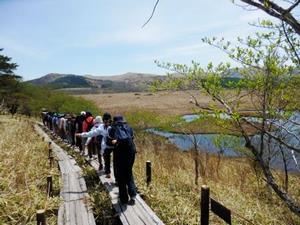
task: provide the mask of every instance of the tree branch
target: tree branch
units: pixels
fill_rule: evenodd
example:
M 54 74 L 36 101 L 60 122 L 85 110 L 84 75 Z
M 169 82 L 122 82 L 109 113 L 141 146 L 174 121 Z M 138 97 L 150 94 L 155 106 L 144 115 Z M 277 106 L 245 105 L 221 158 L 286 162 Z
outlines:
M 153 16 L 156 10 L 156 8 L 160 0 L 157 0 L 154 6 L 151 14 L 147 21 L 143 24 L 142 28 L 143 28 L 149 23 Z

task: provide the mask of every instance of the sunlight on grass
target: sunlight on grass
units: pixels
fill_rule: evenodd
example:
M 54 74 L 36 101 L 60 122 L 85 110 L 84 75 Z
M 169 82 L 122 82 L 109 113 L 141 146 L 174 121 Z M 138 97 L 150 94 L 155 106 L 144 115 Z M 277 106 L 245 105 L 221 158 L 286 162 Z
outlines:
M 211 197 L 220 202 L 233 211 L 233 224 L 251 224 L 244 219 L 250 220 L 253 224 L 300 224 L 299 218 L 293 215 L 288 209 L 265 184 L 259 171 L 257 171 L 257 177 L 250 160 L 239 158 L 222 158 L 219 163 L 217 157 L 201 154 L 199 157 L 205 165 L 205 174 L 200 177 L 198 187 L 194 183 L 194 164 L 193 157 L 191 152 L 182 152 L 162 138 L 143 132 L 137 132 L 136 137 L 136 142 L 138 151 L 134 169 L 136 180 L 139 190 L 144 197 L 146 201 L 150 206 L 166 224 L 199 224 L 200 206 L 200 189 L 201 185 L 206 184 L 211 187 Z M 296 199 L 300 200 L 299 186 L 300 178 L 291 174 L 289 191 Z M 146 187 L 145 168 L 147 159 L 152 161 L 153 175 L 153 181 L 150 187 Z M 210 220 L 212 224 L 225 224 L 219 218 L 211 213 Z M 277 179 L 283 179 L 282 174 L 278 173 Z
M 0 116 L 0 124 L 2 128 L 0 131 L 1 140 L 0 138 L 0 187 L 1 192 L 0 199 L 0 224 L 36 224 L 36 210 L 40 209 L 44 209 L 46 201 L 46 178 L 50 173 L 54 179 L 54 188 L 59 189 L 58 183 L 59 175 L 56 167 L 49 171 L 48 154 L 48 150 L 47 145 L 34 131 L 32 123 L 29 123 L 24 120 L 13 119 L 8 116 Z M 58 209 L 60 200 L 58 196 L 48 199 L 46 217 L 47 224 L 57 224 L 56 214 Z

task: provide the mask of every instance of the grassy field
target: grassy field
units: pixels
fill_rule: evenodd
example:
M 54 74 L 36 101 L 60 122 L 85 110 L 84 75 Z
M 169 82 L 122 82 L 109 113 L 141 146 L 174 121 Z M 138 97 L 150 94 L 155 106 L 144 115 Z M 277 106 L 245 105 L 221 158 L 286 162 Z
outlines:
M 92 101 L 99 107 L 104 111 L 110 112 L 113 114 L 117 113 L 122 114 L 129 112 L 142 111 L 140 110 L 154 112 L 158 114 L 167 115 L 181 115 L 194 113 L 197 108 L 191 101 L 192 100 L 190 96 L 187 92 L 183 91 L 174 91 L 172 92 L 163 91 L 159 92 L 155 92 L 125 93 L 99 94 L 80 95 L 81 97 Z M 193 94 L 197 98 L 198 102 L 202 107 L 206 107 L 213 102 L 207 95 L 198 91 L 190 91 L 189 93 Z M 240 111 L 246 111 L 251 109 L 250 104 L 251 106 L 250 100 L 244 99 L 245 103 L 240 106 Z
M 181 115 L 191 113 L 193 113 L 193 104 L 189 103 L 190 97 L 187 93 L 180 91 L 176 92 L 166 92 L 148 93 L 144 92 L 138 93 L 117 93 L 107 94 L 85 95 L 81 95 L 86 99 L 90 100 L 96 103 L 103 111 L 107 111 L 113 114 L 119 113 L 123 114 L 129 112 L 142 111 L 140 110 L 155 112 L 159 114 L 170 115 Z M 201 103 L 205 105 L 209 103 L 209 98 L 204 95 L 194 92 L 192 93 L 196 96 L 202 99 Z
M 51 174 L 54 179 L 54 190 L 59 191 L 59 173 L 56 168 L 49 169 L 47 144 L 36 134 L 31 123 L 27 122 L 23 119 L 22 120 L 0 115 L 0 137 L 0 194 L 0 224 L 16 224 L 21 225 L 36 224 L 36 210 L 47 208 L 46 215 L 48 225 L 57 224 L 57 220 L 56 215 L 60 201 L 59 197 L 50 198 L 47 202 L 46 192 L 47 188 L 46 181 L 47 176 Z

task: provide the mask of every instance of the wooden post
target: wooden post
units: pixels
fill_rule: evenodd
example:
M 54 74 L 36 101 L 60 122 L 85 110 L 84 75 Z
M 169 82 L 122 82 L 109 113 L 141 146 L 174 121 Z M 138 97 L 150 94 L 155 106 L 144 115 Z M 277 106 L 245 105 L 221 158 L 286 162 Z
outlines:
M 58 170 L 61 171 L 58 161 L 56 159 Z
M 51 170 L 52 167 L 54 158 L 55 157 L 51 156 L 49 158 L 49 164 Z
M 147 186 L 149 186 L 151 182 L 152 178 L 151 163 L 151 161 L 147 161 L 146 164 L 146 180 Z
M 49 148 L 49 152 L 48 156 L 49 160 L 52 155 L 52 150 L 53 149 Z
M 202 186 L 201 187 L 201 201 L 200 199 L 201 214 L 200 221 L 201 221 L 200 225 L 208 225 L 209 223 L 209 205 L 210 193 L 209 195 L 210 190 L 208 186 L 204 185 Z
M 47 196 L 49 192 L 49 196 L 53 197 L 52 196 L 53 188 L 52 176 L 50 175 L 48 175 L 47 178 Z
M 37 210 L 36 214 L 37 224 L 38 225 L 46 225 L 45 210 L 43 209 L 41 210 Z

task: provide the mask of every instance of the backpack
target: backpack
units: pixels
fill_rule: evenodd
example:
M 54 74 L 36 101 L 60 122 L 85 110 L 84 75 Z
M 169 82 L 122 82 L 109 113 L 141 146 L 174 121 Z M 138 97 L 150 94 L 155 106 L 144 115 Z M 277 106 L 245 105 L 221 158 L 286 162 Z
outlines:
M 133 137 L 133 132 L 131 128 L 128 125 L 124 124 L 118 124 L 114 126 L 113 127 L 114 131 L 114 135 L 113 136 L 115 140 L 116 138 L 118 142 L 125 142 L 132 141 Z

